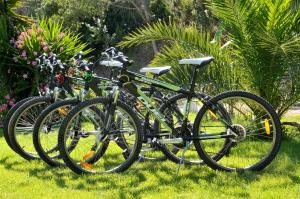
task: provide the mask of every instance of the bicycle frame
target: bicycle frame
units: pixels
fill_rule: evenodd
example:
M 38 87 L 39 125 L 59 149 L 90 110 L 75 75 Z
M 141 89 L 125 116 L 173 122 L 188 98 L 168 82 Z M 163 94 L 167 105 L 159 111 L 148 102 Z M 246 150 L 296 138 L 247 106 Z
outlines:
M 143 75 L 129 71 L 123 69 L 119 78 L 119 85 L 117 86 L 121 86 L 126 89 L 140 101 L 146 108 L 167 130 L 173 132 L 174 128 L 170 121 L 169 122 L 165 116 L 157 109 L 159 108 L 154 106 L 155 102 L 142 91 L 141 86 L 135 84 L 134 82 L 138 82 L 144 84 L 154 87 L 175 92 L 179 94 L 183 94 L 187 95 L 188 100 L 184 108 L 183 122 L 183 126 L 182 133 L 184 132 L 187 127 L 189 112 L 190 114 L 191 102 L 192 96 L 195 95 L 194 90 L 196 78 L 197 70 L 194 66 L 194 69 L 191 83 L 190 84 L 190 91 L 177 86 L 167 83 L 163 81 L 147 77 Z M 204 94 L 198 94 L 200 99 L 203 104 L 207 104 L 205 99 L 208 97 Z M 114 98 L 114 103 L 118 97 L 117 93 L 113 94 Z M 114 89 L 115 91 L 119 89 Z
M 153 100 L 144 93 L 139 85 L 134 83 L 137 82 L 153 87 L 159 88 L 175 92 L 179 94 L 183 94 L 187 95 L 187 102 L 184 107 L 183 120 L 181 132 L 181 137 L 187 140 L 202 140 L 211 139 L 228 138 L 232 138 L 234 135 L 227 135 L 223 132 L 219 134 L 207 134 L 203 136 L 185 136 L 184 133 L 188 127 L 188 117 L 190 113 L 192 97 L 196 95 L 204 106 L 209 107 L 209 110 L 215 113 L 215 109 L 221 110 L 222 115 L 224 111 L 218 105 L 214 105 L 209 102 L 209 97 L 202 93 L 195 93 L 194 91 L 197 72 L 196 66 L 194 66 L 193 69 L 192 79 L 190 83 L 190 89 L 188 90 L 182 88 L 156 79 L 150 78 L 140 74 L 129 71 L 127 71 L 126 67 L 122 68 L 121 72 L 118 78 L 117 86 L 114 86 L 111 96 L 112 98 L 113 104 L 115 104 L 119 96 L 119 87 L 125 88 L 143 104 L 151 115 L 160 122 L 161 125 L 167 129 L 167 131 L 173 132 L 175 130 L 173 126 L 169 120 L 163 115 L 155 105 L 155 101 Z M 105 130 L 109 131 L 111 121 L 113 117 L 111 114 L 115 111 L 110 109 L 109 113 L 110 112 L 104 120 L 107 125 L 105 126 Z M 221 120 L 234 133 L 236 130 L 232 128 L 230 123 L 220 118 L 220 122 Z M 165 133 L 160 133 L 155 136 L 165 136 Z

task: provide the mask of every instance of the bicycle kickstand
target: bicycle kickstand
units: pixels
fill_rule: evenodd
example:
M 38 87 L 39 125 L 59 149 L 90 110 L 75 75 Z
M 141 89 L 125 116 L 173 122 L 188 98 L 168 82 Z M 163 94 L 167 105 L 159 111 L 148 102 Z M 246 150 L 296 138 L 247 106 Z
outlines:
M 186 151 L 190 148 L 191 142 L 190 142 L 188 143 L 187 143 L 185 147 L 184 148 L 184 149 L 180 157 L 180 161 L 177 168 L 176 175 L 178 178 L 179 171 L 181 166 L 184 162 L 184 155 Z
M 144 158 L 144 154 L 145 152 L 146 151 L 142 150 L 140 156 L 139 154 L 138 162 L 142 162 Z

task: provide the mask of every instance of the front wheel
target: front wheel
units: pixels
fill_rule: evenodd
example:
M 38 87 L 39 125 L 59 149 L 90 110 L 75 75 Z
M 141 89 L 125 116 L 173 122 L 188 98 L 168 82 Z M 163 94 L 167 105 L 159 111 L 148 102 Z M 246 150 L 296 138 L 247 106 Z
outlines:
M 251 170 L 256 171 L 264 169 L 275 157 L 280 147 L 282 136 L 281 124 L 278 116 L 272 106 L 262 98 L 251 93 L 240 91 L 230 91 L 218 95 L 207 102 L 207 106 L 203 106 L 197 115 L 194 125 L 194 133 L 195 137 L 194 144 L 199 155 L 211 168 L 224 171 L 240 171 Z M 217 154 L 223 158 L 212 158 L 211 154 Z M 224 139 L 229 140 L 224 147 Z M 226 111 L 226 117 L 224 117 L 224 108 Z M 220 147 L 224 149 L 219 151 Z
M 138 157 L 142 144 L 141 124 L 137 116 L 131 108 L 125 104 L 119 101 L 117 103 L 113 108 L 107 108 L 112 106 L 110 100 L 107 98 L 95 98 L 81 103 L 73 109 L 69 113 L 62 123 L 59 131 L 58 144 L 60 152 L 67 166 L 75 172 L 79 174 L 86 173 L 120 172 L 126 170 Z M 105 118 L 104 121 L 100 118 L 95 117 L 92 113 L 88 115 L 92 118 L 88 120 L 81 116 L 93 110 L 93 109 L 102 110 Z M 127 147 L 123 148 L 119 147 L 120 137 L 125 138 Z M 76 140 L 76 146 L 72 147 L 72 150 L 68 150 Z M 96 120 L 98 125 L 94 125 Z

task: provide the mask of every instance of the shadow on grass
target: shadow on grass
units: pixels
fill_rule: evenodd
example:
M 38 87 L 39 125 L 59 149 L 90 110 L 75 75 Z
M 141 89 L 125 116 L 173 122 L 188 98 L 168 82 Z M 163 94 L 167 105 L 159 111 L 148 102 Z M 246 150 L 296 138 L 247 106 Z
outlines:
M 3 127 L 0 127 L 0 138 L 4 137 L 3 131 Z
M 300 161 L 299 148 L 300 150 L 300 140 L 290 139 L 284 141 L 278 157 L 264 170 L 260 172 L 226 173 L 212 170 L 204 166 L 183 166 L 177 178 L 176 173 L 177 165 L 169 162 L 150 162 L 136 163 L 124 173 L 118 174 L 88 175 L 78 175 L 74 173 L 67 168 L 57 167 L 51 167 L 46 165 L 40 161 L 27 162 L 21 159 L 10 159 L 10 157 L 4 157 L 0 160 L 0 164 L 6 169 L 13 172 L 28 172 L 30 176 L 36 177 L 38 179 L 46 181 L 52 180 L 59 188 L 70 188 L 80 190 L 90 190 L 94 191 L 109 190 L 113 189 L 117 190 L 119 197 L 125 197 L 126 194 L 130 194 L 136 197 L 140 197 L 147 192 L 154 192 L 161 188 L 162 189 L 171 187 L 175 190 L 182 191 L 189 189 L 192 184 L 196 185 L 204 183 L 215 188 L 220 192 L 226 192 L 223 188 L 227 186 L 232 187 L 240 186 L 243 184 L 250 184 L 254 182 L 259 181 L 261 177 L 266 175 L 286 176 L 295 184 L 300 184 L 300 177 L 296 175 L 297 166 Z M 239 193 L 238 197 L 250 197 L 246 191 L 245 193 Z M 286 160 L 293 160 L 291 162 Z

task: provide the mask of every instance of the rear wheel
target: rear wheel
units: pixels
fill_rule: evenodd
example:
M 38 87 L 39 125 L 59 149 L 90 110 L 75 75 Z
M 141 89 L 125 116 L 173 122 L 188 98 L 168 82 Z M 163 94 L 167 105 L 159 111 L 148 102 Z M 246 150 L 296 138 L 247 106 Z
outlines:
M 40 158 L 35 150 L 33 143 L 33 129 L 35 122 L 39 115 L 52 101 L 52 97 L 38 97 L 29 100 L 19 107 L 12 117 L 10 123 L 9 121 L 9 126 L 8 131 L 11 143 L 16 152 L 20 155 L 26 160 L 30 160 Z
M 19 107 L 29 100 L 33 98 L 34 97 L 30 97 L 25 99 L 24 99 L 16 103 L 8 112 L 3 122 L 3 131 L 4 137 L 6 141 L 10 148 L 14 150 L 14 149 L 11 143 L 8 130 L 9 126 L 9 121 L 10 123 L 11 118 L 15 112 L 16 112 Z
M 250 93 L 239 91 L 233 91 L 220 94 L 213 98 L 208 102 L 209 106 L 203 107 L 197 115 L 194 126 L 194 135 L 201 140 L 194 140 L 194 144 L 199 155 L 211 168 L 224 171 L 230 171 L 261 170 L 267 166 L 275 157 L 280 147 L 282 137 L 281 126 L 279 118 L 272 106 L 262 98 Z M 224 113 L 221 109 L 225 109 L 231 120 L 224 118 Z M 216 154 L 223 157 L 216 160 L 212 158 L 211 154 Z M 224 138 L 212 139 L 218 136 L 231 140 L 224 145 Z M 218 152 L 223 146 L 224 150 Z
M 35 149 L 40 157 L 44 161 L 51 166 L 60 166 L 65 165 L 59 153 L 57 139 L 58 141 L 58 132 L 60 127 L 63 120 L 74 106 L 75 106 L 80 102 L 76 99 L 72 99 L 70 100 L 66 100 L 57 102 L 52 104 L 43 111 L 38 117 L 34 126 L 33 135 L 33 141 Z
M 165 138 L 181 138 L 181 131 L 184 117 L 185 107 L 188 98 L 187 95 L 180 94 L 171 98 L 165 103 L 161 106 L 160 110 L 172 124 L 174 128 L 174 132 L 166 132 L 162 126 L 160 125 L 159 121 L 155 121 L 154 130 L 155 134 L 158 135 L 162 133 L 170 134 L 165 136 Z M 180 163 L 182 154 L 187 143 L 178 144 L 174 144 L 170 143 L 171 144 L 163 144 L 159 145 L 161 150 L 167 158 L 176 163 Z M 195 94 L 191 101 L 191 108 L 190 113 L 188 117 L 188 132 L 185 132 L 187 136 L 192 136 L 192 129 L 194 120 L 198 112 L 202 106 L 200 99 Z M 201 164 L 204 162 L 200 158 L 194 146 L 190 144 L 190 148 L 185 152 L 184 157 L 184 164 Z

